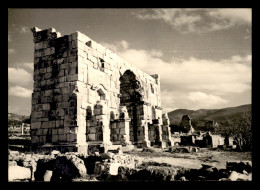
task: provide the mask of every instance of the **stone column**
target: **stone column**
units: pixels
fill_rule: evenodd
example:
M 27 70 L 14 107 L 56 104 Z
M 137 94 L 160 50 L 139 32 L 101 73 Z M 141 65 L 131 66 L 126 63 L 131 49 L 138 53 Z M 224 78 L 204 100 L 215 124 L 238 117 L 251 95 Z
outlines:
M 171 133 L 169 125 L 170 123 L 169 121 L 168 114 L 166 113 L 162 115 L 162 121 L 163 123 L 162 127 L 163 133 L 162 137 L 164 142 L 165 142 L 167 147 L 167 145 L 169 146 L 173 146 L 174 144 L 174 143 L 171 138 Z
M 157 141 L 158 145 L 160 145 L 161 147 L 162 143 L 162 126 L 159 124 L 153 124 L 153 125 L 158 132 L 159 133 L 158 136 L 158 143 Z
M 21 133 L 23 136 L 24 132 L 24 123 L 22 123 L 21 129 Z
M 109 124 L 110 122 L 108 117 L 107 116 L 108 111 L 107 109 L 107 105 L 105 100 L 99 100 L 95 106 L 94 107 L 94 114 L 98 123 L 102 124 L 103 139 L 103 143 L 105 152 L 107 152 L 108 148 L 108 147 L 112 145 L 112 142 L 110 140 L 110 129 Z
M 149 132 L 148 129 L 148 122 L 147 124 L 146 120 L 141 120 L 140 125 L 139 127 L 138 125 L 137 132 L 138 133 L 137 140 L 138 138 L 137 147 L 141 148 L 148 147 L 152 146 L 150 144 L 148 133 Z
M 129 118 L 126 106 L 120 106 L 119 109 L 119 121 L 118 119 L 120 131 L 120 135 L 122 135 L 121 142 L 126 145 L 131 145 L 132 143 L 130 141 L 130 123 L 131 119 Z

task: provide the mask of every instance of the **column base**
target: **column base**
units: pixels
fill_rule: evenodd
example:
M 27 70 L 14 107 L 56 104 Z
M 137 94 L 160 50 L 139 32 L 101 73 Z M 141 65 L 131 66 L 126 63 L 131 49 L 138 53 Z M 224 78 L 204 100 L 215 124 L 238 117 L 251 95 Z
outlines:
M 42 152 L 49 153 L 53 151 L 53 150 L 57 150 L 61 152 L 61 153 L 72 152 L 78 152 L 76 153 L 87 155 L 88 148 L 88 144 L 86 143 L 82 144 L 72 143 L 63 143 L 55 144 L 51 143 L 47 143 L 45 144 L 40 146 L 36 146 L 32 148 L 32 151 L 39 153 Z
M 137 142 L 137 147 L 140 148 L 147 148 L 151 147 L 151 144 L 149 140 L 141 140 Z

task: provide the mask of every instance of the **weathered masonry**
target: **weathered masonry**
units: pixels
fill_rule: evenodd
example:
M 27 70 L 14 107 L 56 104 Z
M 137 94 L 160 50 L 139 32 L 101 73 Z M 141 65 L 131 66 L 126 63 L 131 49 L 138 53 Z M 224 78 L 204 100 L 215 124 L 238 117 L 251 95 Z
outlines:
M 42 30 L 35 27 L 32 30 L 34 38 L 34 89 L 32 95 L 31 130 L 31 140 L 33 147 L 38 148 L 43 147 L 54 146 L 66 151 L 75 151 L 86 153 L 90 145 L 99 144 L 107 150 L 111 145 L 136 145 L 140 147 L 158 146 L 162 147 L 171 146 L 169 122 L 168 116 L 162 114 L 160 91 L 160 79 L 159 75 L 148 75 L 137 68 L 131 65 L 106 48 L 79 32 L 62 36 L 53 28 Z

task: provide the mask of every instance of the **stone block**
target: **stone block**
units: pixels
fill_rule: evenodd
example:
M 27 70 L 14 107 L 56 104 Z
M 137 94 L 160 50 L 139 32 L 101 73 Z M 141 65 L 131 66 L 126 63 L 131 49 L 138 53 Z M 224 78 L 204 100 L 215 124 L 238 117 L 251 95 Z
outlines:
M 31 141 L 33 144 L 37 144 L 39 141 L 39 140 L 38 136 L 33 136 L 31 137 Z
M 64 109 L 69 108 L 69 102 L 61 102 L 60 108 Z M 63 101 L 64 101 L 64 100 L 63 99 Z M 61 114 L 62 114 L 62 113 L 61 112 Z
M 59 134 L 59 137 L 58 138 L 60 142 L 63 142 L 67 140 L 67 138 L 66 134 Z
M 43 144 L 47 143 L 46 142 L 46 136 L 44 135 L 40 136 L 39 137 L 39 142 Z
M 58 135 L 60 135 L 64 134 L 64 129 L 63 128 L 59 128 L 58 131 Z
M 39 136 L 39 135 L 43 135 L 43 130 L 41 129 L 37 129 L 36 131 L 36 135 Z
M 43 110 L 50 110 L 50 104 L 43 104 L 42 107 Z
M 44 94 L 44 96 L 52 96 L 53 94 L 53 90 L 46 90 Z
M 56 111 L 56 115 L 60 117 L 66 116 L 65 115 L 64 109 L 57 109 Z M 62 107 L 62 106 L 61 105 L 61 107 Z M 59 124 L 59 126 L 60 126 L 60 125 Z
M 42 122 L 42 124 L 41 128 L 49 128 L 49 122 Z
M 103 115 L 104 113 L 103 114 L 103 109 L 102 108 L 100 109 L 96 109 L 98 108 L 94 109 L 94 115 Z
M 95 41 L 91 40 L 90 40 L 86 42 L 86 45 L 94 49 L 97 49 L 97 43 Z
M 71 75 L 67 76 L 67 81 L 70 82 L 77 81 L 78 79 L 78 75 L 77 74 L 75 75 Z
M 19 166 L 9 166 L 8 169 L 8 179 L 9 183 L 11 181 L 18 180 L 31 179 L 31 169 L 29 168 L 27 168 Z
M 115 134 L 119 134 L 120 132 L 119 128 L 116 128 L 114 131 Z
M 58 80 L 59 83 L 63 83 L 66 82 L 67 77 L 65 76 L 61 77 L 59 77 Z
M 34 122 L 36 123 L 31 123 L 31 129 L 40 129 L 41 127 L 41 122 Z
M 58 142 L 59 138 L 59 136 L 57 135 L 52 135 L 52 142 Z
M 110 175 L 114 175 L 114 176 L 118 174 L 118 169 L 120 165 L 121 167 L 121 164 L 119 163 L 109 163 L 109 173 Z
M 92 134 L 96 134 L 97 130 L 96 131 L 96 127 L 90 127 L 89 129 L 89 133 Z
M 67 136 L 67 142 L 75 142 L 76 140 L 76 136 L 77 138 L 76 134 L 66 134 Z
M 52 77 L 52 73 L 47 71 L 47 73 L 45 73 L 44 78 L 46 79 L 50 79 Z
M 123 134 L 127 133 L 124 131 L 126 130 L 122 128 L 121 130 L 120 128 L 119 134 L 125 135 Z
M 69 93 L 69 88 L 67 87 L 63 87 L 61 88 L 60 89 L 61 93 L 64 94 Z
M 88 134 L 88 140 L 91 141 L 95 141 L 96 139 L 96 134 Z
M 49 121 L 49 126 L 47 127 L 51 128 L 55 128 L 56 126 L 56 122 L 54 121 Z
M 59 134 L 58 133 L 58 129 L 50 129 L 52 130 L 52 134 L 55 135 Z

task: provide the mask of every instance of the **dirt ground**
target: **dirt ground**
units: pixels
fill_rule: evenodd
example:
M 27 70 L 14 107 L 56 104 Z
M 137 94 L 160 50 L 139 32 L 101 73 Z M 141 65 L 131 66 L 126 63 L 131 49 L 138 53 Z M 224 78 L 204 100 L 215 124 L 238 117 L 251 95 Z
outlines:
M 252 161 L 252 153 L 250 152 L 245 152 L 227 151 L 216 149 L 218 150 L 214 150 L 206 148 L 201 148 L 199 152 L 185 153 L 173 153 L 160 149 L 154 149 L 153 148 L 154 152 L 143 152 L 142 149 L 136 149 L 130 152 L 126 152 L 126 154 L 129 154 L 135 157 L 135 159 L 139 161 L 141 163 L 147 162 L 151 162 L 164 163 L 169 164 L 175 167 L 182 167 L 187 168 L 198 169 L 202 167 L 202 164 L 209 164 L 219 169 L 223 169 L 226 168 L 226 162 L 229 161 Z

